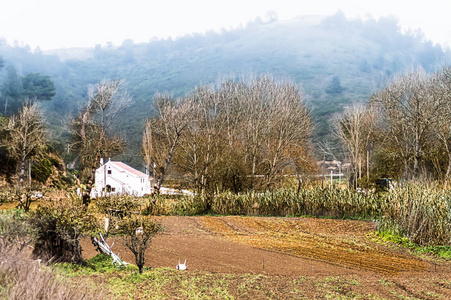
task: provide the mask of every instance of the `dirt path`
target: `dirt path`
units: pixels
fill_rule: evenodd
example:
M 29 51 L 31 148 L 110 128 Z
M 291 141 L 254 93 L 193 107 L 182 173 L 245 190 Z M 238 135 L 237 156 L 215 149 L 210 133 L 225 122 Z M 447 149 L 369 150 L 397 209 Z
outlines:
M 175 268 L 178 259 L 187 260 L 188 270 L 202 270 L 219 273 L 248 274 L 267 274 L 293 276 L 325 276 L 352 275 L 363 276 L 372 274 L 429 276 L 427 274 L 451 273 L 450 264 L 441 264 L 437 271 L 432 263 L 423 260 L 397 247 L 379 243 L 374 235 L 375 224 L 370 222 L 305 218 L 262 218 L 240 217 L 160 217 L 166 232 L 154 238 L 146 255 L 146 265 L 154 267 L 164 267 Z M 125 261 L 134 263 L 134 256 L 124 245 L 122 239 L 116 238 L 113 250 Z M 89 239 L 84 239 L 82 243 L 84 257 L 89 258 L 97 254 Z M 114 239 L 108 239 L 110 244 Z

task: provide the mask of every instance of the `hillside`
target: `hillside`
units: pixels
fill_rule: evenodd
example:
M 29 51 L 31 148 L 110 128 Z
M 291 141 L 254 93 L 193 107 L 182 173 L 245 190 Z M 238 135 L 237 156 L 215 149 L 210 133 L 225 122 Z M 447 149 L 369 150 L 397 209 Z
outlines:
M 363 101 L 389 77 L 410 67 L 421 66 L 431 72 L 436 66 L 447 59 L 448 53 L 438 45 L 434 45 L 419 33 L 402 34 L 396 20 L 389 17 L 376 20 L 348 20 L 341 12 L 329 17 L 306 16 L 284 22 L 275 20 L 264 22 L 257 20 L 242 27 L 231 30 L 184 36 L 177 39 L 154 40 L 138 45 L 127 39 L 119 46 L 108 45 L 85 49 L 65 49 L 48 52 L 32 51 L 26 47 L 0 46 L 0 54 L 8 64 L 13 65 L 20 74 L 39 72 L 50 76 L 55 83 L 57 95 L 52 100 L 44 103 L 52 129 L 59 144 L 58 148 L 62 151 L 69 135 L 61 128 L 61 116 L 75 114 L 80 104 L 86 100 L 87 87 L 105 78 L 109 79 L 118 78 L 126 80 L 127 90 L 135 99 L 133 106 L 122 114 L 117 128 L 129 141 L 128 151 L 120 158 L 137 167 L 141 166 L 140 147 L 143 121 L 154 113 L 152 103 L 153 95 L 157 92 L 170 92 L 179 97 L 191 91 L 196 85 L 214 83 L 221 77 L 239 77 L 269 73 L 278 78 L 293 80 L 301 86 L 309 96 L 309 101 L 316 126 L 315 138 L 321 140 L 329 133 L 328 120 L 332 115 L 351 103 Z M 6 75 L 3 69 L 0 79 Z

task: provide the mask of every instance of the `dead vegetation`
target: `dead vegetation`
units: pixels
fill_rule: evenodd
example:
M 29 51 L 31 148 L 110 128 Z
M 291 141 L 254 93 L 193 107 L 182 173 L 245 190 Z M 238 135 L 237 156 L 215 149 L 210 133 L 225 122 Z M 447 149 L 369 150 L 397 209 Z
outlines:
M 99 296 L 103 298 L 108 296 L 107 291 L 98 285 L 95 290 L 89 280 L 81 278 L 67 278 L 61 275 L 56 271 L 42 263 L 40 259 L 31 259 L 31 247 L 35 241 L 33 233 L 33 228 L 24 220 L 24 216 L 17 213 L 3 212 L 0 216 L 0 298 L 13 300 L 26 299 L 94 299 Z

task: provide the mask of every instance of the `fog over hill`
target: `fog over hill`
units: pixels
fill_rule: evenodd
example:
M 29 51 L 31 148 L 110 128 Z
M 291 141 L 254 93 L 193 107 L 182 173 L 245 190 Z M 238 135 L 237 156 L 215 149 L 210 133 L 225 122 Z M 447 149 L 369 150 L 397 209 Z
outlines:
M 412 67 L 421 67 L 430 72 L 449 59 L 449 51 L 427 40 L 418 32 L 402 33 L 396 19 L 391 17 L 365 20 L 347 19 L 341 12 L 329 17 L 305 16 L 288 21 L 278 21 L 274 18 L 263 21 L 258 19 L 240 28 L 202 34 L 194 34 L 174 39 L 155 39 L 145 43 L 136 44 L 127 39 L 120 46 L 108 45 L 98 45 L 93 48 L 80 48 L 56 50 L 47 52 L 33 51 L 26 47 L 13 47 L 0 44 L 0 56 L 20 74 L 38 72 L 50 76 L 56 87 L 56 95 L 53 100 L 44 102 L 52 129 L 61 150 L 68 138 L 68 133 L 61 128 L 61 115 L 75 115 L 80 104 L 85 101 L 88 86 L 104 79 L 125 78 L 127 90 L 135 100 L 133 106 L 122 113 L 118 129 L 129 141 L 128 151 L 120 158 L 135 166 L 141 166 L 140 150 L 143 121 L 153 115 L 153 97 L 156 92 L 169 92 L 178 98 L 193 90 L 196 85 L 212 84 L 225 77 L 257 76 L 261 74 L 271 74 L 277 78 L 294 81 L 299 84 L 308 96 L 315 125 L 315 140 L 322 139 L 329 133 L 328 121 L 332 115 L 353 102 L 363 102 L 391 76 Z M 0 81 L 6 81 L 6 67 L 0 74 Z M 4 100 L 0 95 L 0 107 Z

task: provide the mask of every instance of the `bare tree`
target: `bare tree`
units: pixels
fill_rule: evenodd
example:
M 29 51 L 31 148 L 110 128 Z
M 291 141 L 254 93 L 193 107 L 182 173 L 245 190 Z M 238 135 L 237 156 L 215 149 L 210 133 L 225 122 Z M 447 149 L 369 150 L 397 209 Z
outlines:
M 354 104 L 343 112 L 335 117 L 333 121 L 334 128 L 334 132 L 349 154 L 349 159 L 351 166 L 351 173 L 352 183 L 355 188 L 357 187 L 357 181 L 358 177 L 361 177 L 361 165 L 362 161 L 368 160 L 368 154 L 375 137 L 375 110 L 362 104 Z
M 28 100 L 24 105 L 17 115 L 12 115 L 4 128 L 6 134 L 2 141 L 2 144 L 6 149 L 9 156 L 17 161 L 19 166 L 19 185 L 22 187 L 25 175 L 26 163 L 32 156 L 41 154 L 45 150 L 45 146 L 47 141 L 47 136 L 46 121 L 42 111 L 39 105 Z
M 191 103 L 192 108 L 187 128 L 181 140 L 181 147 L 176 156 L 175 163 L 182 171 L 190 173 L 195 190 L 209 198 L 213 192 L 228 185 L 227 181 L 231 180 L 235 190 L 239 189 L 238 176 L 240 161 L 245 161 L 241 145 L 238 138 L 239 116 L 241 112 L 236 111 L 239 107 L 235 98 L 234 83 L 226 82 L 218 87 L 199 87 L 191 94 L 185 97 L 183 101 Z M 209 204 L 207 201 L 207 210 Z
M 447 163 L 446 172 L 444 177 L 446 188 L 450 179 L 451 173 L 451 104 L 449 100 L 451 97 L 451 69 L 449 66 L 443 68 L 432 77 L 433 82 L 431 92 L 436 99 L 440 99 L 441 107 L 439 113 L 436 127 L 434 132 L 436 135 L 441 145 L 444 149 L 447 155 L 448 165 Z
M 434 93 L 432 93 L 434 82 L 423 70 L 414 70 L 408 72 L 404 75 L 396 78 L 372 98 L 372 104 L 376 105 L 380 110 L 380 117 L 383 121 L 386 147 L 388 149 L 395 149 L 394 153 L 404 164 L 404 176 L 407 177 L 411 176 L 415 177 L 419 176 L 421 163 L 426 161 L 434 150 L 433 146 L 434 134 L 430 133 L 437 126 L 440 114 L 440 110 L 443 106 L 443 98 L 439 97 L 434 97 Z
M 83 200 L 85 204 L 89 203 L 92 186 L 94 179 L 95 169 L 100 165 L 100 158 L 114 156 L 122 151 L 124 144 L 124 140 L 113 132 L 113 127 L 116 116 L 126 108 L 130 104 L 132 100 L 126 92 L 119 92 L 123 82 L 119 80 L 110 81 L 104 80 L 99 83 L 89 88 L 87 104 L 79 114 L 72 122 L 72 141 L 71 150 L 80 155 L 80 176 L 85 186 L 83 193 Z
M 153 189 L 158 193 L 163 183 L 175 152 L 179 144 L 180 138 L 187 126 L 189 120 L 188 116 L 191 111 L 190 103 L 177 101 L 166 95 L 156 95 L 155 101 L 159 114 L 157 118 L 151 119 L 146 121 L 143 139 L 143 149 L 144 157 L 148 166 L 153 168 L 153 175 L 157 178 Z
M 269 77 L 262 77 L 249 81 L 224 81 L 215 86 L 200 87 L 180 101 L 158 102 L 157 106 L 160 112 L 158 117 L 147 122 L 143 140 L 144 154 L 149 165 L 162 166 L 156 170 L 157 178 L 166 172 L 171 159 L 175 158 L 173 162 L 181 170 L 192 175 L 194 188 L 207 197 L 215 192 L 225 189 L 231 189 L 238 191 L 243 187 L 243 183 L 250 179 L 248 188 L 254 189 L 256 175 L 265 176 L 264 187 L 269 188 L 283 177 L 283 171 L 289 168 L 300 170 L 299 163 L 308 161 L 306 151 L 310 134 L 310 115 L 303 101 L 303 96 L 294 84 L 283 82 L 277 82 Z
M 261 145 L 263 144 L 263 138 L 269 134 L 267 123 L 270 116 L 270 110 L 267 108 L 269 103 L 265 101 L 270 92 L 267 87 L 270 82 L 267 78 L 260 78 L 241 88 L 241 92 L 245 96 L 239 98 L 244 102 L 245 112 L 248 119 L 244 124 L 245 133 L 245 140 L 246 154 L 251 171 L 250 174 L 250 189 L 254 189 L 256 176 L 264 170 L 259 170 L 260 162 L 262 159 Z
M 310 114 L 303 101 L 304 96 L 299 91 L 295 85 L 290 83 L 269 81 L 269 94 L 265 97 L 268 104 L 267 111 L 268 115 L 265 126 L 266 128 L 263 141 L 265 157 L 262 162 L 264 166 L 266 178 L 266 188 L 269 189 L 272 184 L 274 184 L 283 171 L 288 166 L 293 166 L 297 165 L 299 161 L 306 159 L 305 150 L 308 146 L 307 141 L 311 134 L 311 127 Z

